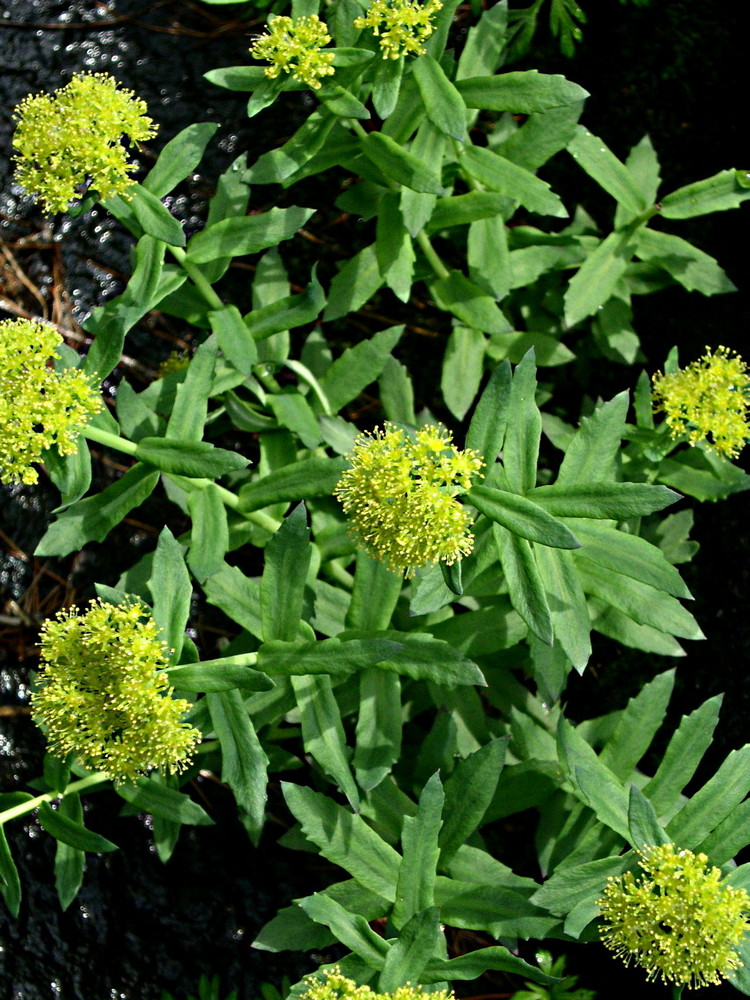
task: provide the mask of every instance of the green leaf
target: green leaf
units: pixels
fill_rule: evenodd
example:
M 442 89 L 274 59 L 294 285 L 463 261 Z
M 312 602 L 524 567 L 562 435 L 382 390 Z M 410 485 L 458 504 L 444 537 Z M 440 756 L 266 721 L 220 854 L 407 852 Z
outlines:
M 622 645 L 647 652 L 667 656 L 680 657 L 685 655 L 684 649 L 672 636 L 649 626 L 636 624 L 632 619 L 606 602 L 590 596 L 588 603 L 591 612 L 592 628 Z
M 183 180 L 187 178 L 200 163 L 207 145 L 218 129 L 218 124 L 211 122 L 193 124 L 184 129 L 164 146 L 156 162 L 143 181 L 142 187 L 157 198 L 165 197 Z
M 353 256 L 341 269 L 331 283 L 328 295 L 328 303 L 323 317 L 324 321 L 335 320 L 351 312 L 356 312 L 384 283 L 378 264 L 375 244 L 372 244 Z
M 401 857 L 359 815 L 353 814 L 327 797 L 305 787 L 282 783 L 282 789 L 288 808 L 300 823 L 306 837 L 314 843 L 324 857 L 348 871 L 359 884 L 389 901 L 394 902 Z
M 542 74 L 535 70 L 523 72 L 508 72 L 495 76 L 480 76 L 459 80 L 456 85 L 467 107 L 524 114 L 529 114 L 579 102 L 589 96 L 587 91 L 559 75 Z
M 103 207 L 127 226 L 139 238 L 144 234 L 170 246 L 185 247 L 185 235 L 181 223 L 173 217 L 166 206 L 153 194 L 140 184 L 135 183 L 128 187 L 128 199 L 117 195 L 102 202 Z
M 341 789 L 354 809 L 359 810 L 359 793 L 349 765 L 350 752 L 346 745 L 346 740 L 341 719 L 341 712 L 334 696 L 329 675 L 304 675 L 291 677 L 300 716 L 304 748 L 317 762 L 321 768 Z
M 732 811 L 695 849 L 696 853 L 701 852 L 707 854 L 713 864 L 720 866 L 729 862 L 744 848 L 750 843 L 750 800 L 746 800 L 735 807 Z
M 292 238 L 314 213 L 315 209 L 293 206 L 286 209 L 273 207 L 267 212 L 256 215 L 225 219 L 206 228 L 191 238 L 187 248 L 189 262 L 195 264 L 203 263 L 227 256 L 235 257 L 259 252 L 270 247 L 276 247 L 280 242 Z
M 400 678 L 394 674 L 372 668 L 363 670 L 360 676 L 360 691 L 356 730 L 356 744 L 353 762 L 358 784 L 365 792 L 375 788 L 389 774 L 393 764 L 400 758 L 402 731 L 401 694 Z
M 346 627 L 366 631 L 387 629 L 403 586 L 402 574 L 393 572 L 382 562 L 368 555 L 364 550 L 360 549 L 357 553 L 353 588 L 346 618 Z M 373 593 L 378 595 L 378 601 L 371 600 Z
M 378 969 L 382 968 L 389 946 L 385 940 L 373 930 L 362 916 L 350 912 L 333 899 L 321 893 L 316 893 L 297 902 L 300 908 L 312 919 L 329 927 L 337 940 L 364 960 L 370 968 Z
M 576 558 L 576 565 L 582 586 L 587 593 L 591 593 L 617 608 L 640 625 L 646 625 L 675 636 L 691 639 L 705 638 L 693 616 L 673 597 L 621 574 L 602 569 L 583 558 Z
M 628 393 L 624 391 L 609 401 L 600 403 L 591 415 L 582 419 L 579 427 L 567 448 L 556 479 L 556 486 L 600 482 L 615 479 L 616 461 L 625 432 L 625 424 L 628 408 Z
M 12 916 L 17 917 L 19 912 L 21 897 L 21 887 L 19 875 L 11 854 L 4 828 L 0 824 L 0 891 Z
M 474 950 L 454 959 L 441 959 L 431 958 L 421 975 L 421 982 L 425 984 L 477 979 L 488 970 L 502 971 L 518 975 L 545 984 L 553 984 L 560 981 L 556 978 L 548 975 L 514 955 L 504 947 L 499 945 Z
M 750 791 L 750 744 L 740 749 L 731 751 L 714 775 L 689 800 L 669 822 L 667 831 L 672 842 L 691 849 L 701 842 L 734 810 Z
M 85 851 L 93 853 L 104 853 L 117 850 L 118 846 L 107 839 L 85 828 L 82 822 L 78 822 L 57 810 L 53 810 L 47 802 L 41 802 L 38 812 L 38 818 L 41 826 L 56 839 L 80 851 Z
M 480 331 L 464 326 L 455 326 L 449 337 L 444 356 L 441 377 L 441 389 L 446 404 L 457 419 L 461 420 L 472 405 L 482 379 L 485 347 L 485 337 Z
M 343 472 L 350 465 L 345 458 L 316 457 L 286 466 L 242 487 L 239 494 L 241 512 L 250 512 L 278 503 L 331 495 Z
M 691 599 L 691 595 L 675 567 L 668 562 L 661 550 L 644 539 L 617 529 L 593 524 L 575 523 L 576 535 L 581 543 L 580 555 L 604 570 L 621 574 L 682 599 Z
M 631 698 L 618 720 L 613 732 L 601 751 L 599 759 L 621 780 L 629 779 L 663 722 L 674 686 L 675 670 L 668 670 L 658 675 L 642 687 L 638 694 Z
M 267 401 L 268 408 L 273 412 L 280 426 L 288 429 L 297 435 L 306 448 L 314 449 L 323 441 L 318 419 L 306 397 L 292 389 L 268 396 Z
M 382 373 L 378 381 L 380 393 L 380 401 L 387 419 L 397 423 L 404 423 L 416 426 L 416 417 L 414 411 L 414 392 L 408 370 L 390 355 L 385 362 Z
M 184 562 L 182 546 L 176 541 L 169 529 L 166 525 L 160 533 L 153 561 L 151 574 L 148 585 L 153 601 L 153 613 L 154 619 L 161 632 L 161 638 L 172 652 L 172 662 L 178 663 L 181 655 L 184 639 L 184 632 L 190 612 L 192 589 L 188 572 Z
M 262 638 L 260 606 L 259 581 L 245 576 L 239 568 L 224 564 L 219 571 L 213 574 L 205 583 L 204 589 L 208 602 L 224 611 L 232 620 L 246 629 L 257 638 Z
M 115 786 L 115 791 L 126 801 L 144 812 L 163 817 L 174 822 L 200 826 L 213 825 L 213 821 L 203 809 L 186 795 L 166 786 L 158 784 L 152 779 L 143 777 L 138 779 L 135 783 Z
M 609 194 L 632 215 L 637 215 L 648 207 L 648 202 L 643 192 L 627 168 L 609 149 L 601 139 L 591 133 L 583 126 L 579 125 L 576 130 L 574 139 L 568 144 L 568 150 L 579 165 Z
M 38 556 L 65 555 L 77 550 L 90 541 L 103 541 L 111 530 L 134 508 L 147 499 L 159 481 L 159 472 L 144 464 L 136 464 L 117 481 L 95 496 L 79 501 L 68 508 L 50 525 L 34 551 Z
M 574 517 L 622 520 L 634 516 L 646 515 L 662 509 L 680 499 L 679 495 L 666 487 L 642 483 L 619 482 L 595 483 L 578 483 L 537 487 L 531 494 L 532 500 L 550 514 L 561 517 Z
M 675 190 L 660 200 L 662 217 L 674 219 L 683 219 L 739 207 L 742 202 L 750 198 L 750 190 L 740 184 L 737 178 L 737 171 L 729 169 L 701 181 L 695 182 Z
M 325 108 L 319 108 L 310 114 L 300 128 L 280 147 L 270 150 L 258 157 L 246 173 L 247 183 L 259 184 L 282 183 L 302 168 L 323 148 L 335 122 L 334 114 Z
M 643 792 L 651 801 L 658 815 L 666 815 L 677 800 L 681 791 L 692 778 L 704 754 L 710 745 L 717 722 L 723 695 L 718 695 L 709 699 L 689 715 L 683 717 L 678 728 L 672 736 L 655 774 L 643 788 Z
M 119 362 L 123 351 L 125 334 L 163 297 L 163 290 L 160 284 L 165 250 L 164 244 L 149 236 L 142 236 L 135 247 L 135 266 L 124 292 L 103 306 L 95 308 L 83 324 L 84 330 L 94 338 L 83 365 L 84 371 L 102 380 L 107 377 Z M 185 280 L 183 275 L 178 284 Z
M 633 784 L 630 789 L 629 807 L 628 811 L 629 841 L 634 848 L 641 849 L 648 847 L 655 847 L 669 842 L 669 838 L 659 823 L 652 802 Z
M 263 825 L 267 794 L 266 790 L 268 758 L 260 743 L 241 696 L 237 690 L 206 694 L 211 721 L 221 746 L 222 756 L 222 778 L 231 788 L 240 809 L 243 813 L 253 842 L 257 845 Z
M 251 92 L 257 88 L 260 83 L 266 79 L 263 66 L 251 66 L 241 65 L 218 68 L 203 74 L 204 79 L 213 84 L 230 90 L 242 92 L 244 91 Z M 241 2 L 241 0 L 203 0 L 208 3 Z
M 507 414 L 507 427 L 503 449 L 503 462 L 509 486 L 513 492 L 522 495 L 533 489 L 536 484 L 538 457 L 542 423 L 535 397 L 537 385 L 535 357 L 531 350 L 517 366 L 513 375 Z
M 440 866 L 443 870 L 459 848 L 479 826 L 492 800 L 503 765 L 508 741 L 506 737 L 492 741 L 458 762 L 444 786 L 445 797 L 444 820 L 439 836 L 440 856 Z
M 400 206 L 404 223 L 412 237 L 416 237 L 419 231 L 428 223 L 437 201 L 437 195 L 416 192 L 407 187 L 402 187 L 400 197 Z M 448 140 L 425 118 L 421 123 L 411 144 L 411 152 L 423 162 L 441 164 Z M 418 118 L 423 114 L 420 99 L 414 96 L 414 106 Z M 404 131 L 407 137 L 411 134 L 416 121 L 409 121 Z M 416 86 L 411 78 L 407 78 L 407 91 L 409 82 L 416 91 Z
M 276 296 L 266 304 L 254 309 L 244 317 L 244 322 L 256 343 L 276 334 L 315 321 L 327 302 L 314 268 L 311 280 L 303 293 L 291 295 Z M 256 272 L 256 280 L 253 286 L 254 294 L 258 291 L 258 277 Z
M 522 127 L 515 131 L 497 147 L 497 151 L 511 161 L 532 171 L 536 171 L 561 150 L 566 148 L 573 136 L 584 106 L 583 101 L 579 101 L 561 107 L 550 109 L 543 113 L 533 114 Z
M 413 153 L 404 149 L 390 137 L 378 132 L 371 132 L 360 142 L 363 154 L 382 171 L 385 176 L 414 191 L 439 195 L 443 194 L 443 187 L 437 173 L 426 163 Z
M 465 149 L 460 161 L 462 168 L 473 178 L 493 190 L 520 203 L 531 212 L 561 218 L 568 218 L 568 213 L 559 197 L 552 191 L 549 185 L 524 168 L 515 164 L 487 148 L 470 145 Z
M 628 796 L 614 774 L 600 760 L 593 749 L 562 715 L 558 727 L 558 751 L 560 761 L 567 771 L 577 796 L 595 812 L 600 821 L 626 839 L 629 837 L 628 814 Z
M 715 259 L 679 237 L 666 233 L 644 228 L 639 233 L 636 254 L 642 259 L 655 264 L 667 271 L 677 281 L 689 291 L 696 290 L 707 296 L 735 291 L 735 286 Z
M 72 454 L 61 456 L 56 447 L 47 448 L 42 454 L 42 460 L 50 478 L 60 491 L 61 495 L 60 505 L 55 509 L 56 513 L 81 499 L 89 489 L 92 476 L 91 455 L 84 436 L 80 435 L 76 441 L 76 449 Z
M 439 920 L 438 909 L 431 907 L 413 915 L 403 927 L 396 941 L 392 945 L 386 955 L 382 971 L 378 981 L 378 990 L 385 992 L 393 992 L 405 983 L 417 982 L 426 964 L 439 948 L 439 943 L 443 941 Z
M 403 56 L 396 59 L 378 59 L 375 68 L 375 72 L 372 89 L 373 106 L 379 118 L 384 121 L 390 117 L 396 108 L 399 98 L 405 60 Z
M 467 259 L 471 279 L 499 300 L 505 298 L 511 288 L 511 265 L 508 247 L 508 231 L 502 215 L 497 213 L 494 217 L 478 219 L 470 223 L 467 244 Z M 478 195 L 491 193 L 487 192 L 472 192 Z M 503 333 L 495 336 L 505 336 Z M 460 197 L 472 197 L 468 195 Z
M 509 362 L 505 361 L 495 368 L 478 402 L 470 423 L 466 439 L 466 447 L 478 451 L 489 469 L 494 464 L 503 444 L 507 422 L 507 412 L 510 399 L 511 379 L 511 370 Z
M 433 906 L 436 873 L 440 852 L 438 838 L 443 821 L 442 816 L 445 797 L 439 774 L 435 773 L 426 783 L 420 795 L 417 815 L 404 817 L 401 837 L 403 857 L 400 865 L 392 921 L 397 929 L 402 927 L 416 914 Z
M 546 589 L 548 604 L 552 618 L 556 642 L 560 645 L 573 665 L 579 672 L 583 671 L 591 654 L 590 627 L 588 608 L 572 556 L 567 552 L 545 546 L 535 549 L 537 565 Z
M 399 205 L 399 194 L 395 192 L 385 192 L 381 197 L 377 216 L 376 239 L 375 249 L 380 272 L 387 285 L 402 302 L 407 302 L 410 296 L 413 278 L 414 264 L 416 257 L 410 236 L 404 225 Z
M 55 883 L 61 908 L 64 912 L 75 898 L 81 886 L 85 867 L 85 852 L 57 839 L 54 865 Z M 58 814 L 79 826 L 83 827 L 83 809 L 80 796 L 76 794 L 70 794 L 59 800 Z
M 428 118 L 439 131 L 461 143 L 466 135 L 466 107 L 460 93 L 446 75 L 439 62 L 430 55 L 426 54 L 412 62 L 412 71 L 417 83 Z
M 444 229 L 498 216 L 512 204 L 507 197 L 492 191 L 472 191 L 465 194 L 455 195 L 436 199 L 435 208 L 429 219 L 429 223 L 426 227 L 430 233 L 438 232 Z
M 553 625 L 543 582 L 537 567 L 531 543 L 496 524 L 493 529 L 504 574 L 508 584 L 508 590 L 513 606 L 532 632 L 545 644 L 551 645 L 553 640 Z
M 364 104 L 360 101 L 348 90 L 336 84 L 327 83 L 317 91 L 316 96 L 329 112 L 341 118 L 364 120 L 370 119 L 371 115 Z
M 509 331 L 512 327 L 493 298 L 459 271 L 453 269 L 447 276 L 429 282 L 428 286 L 433 297 L 440 308 L 452 313 L 468 326 L 487 333 L 503 333 Z
M 212 334 L 197 349 L 190 362 L 184 380 L 177 386 L 175 401 L 168 421 L 166 437 L 186 441 L 201 442 L 207 417 L 207 406 L 212 388 L 217 360 L 218 346 L 216 337 Z
M 454 927 L 485 931 L 497 938 L 544 938 L 559 922 L 557 918 L 529 903 L 526 892 L 521 893 L 512 889 L 495 885 L 480 885 L 439 878 L 436 893 L 442 922 Z
M 209 311 L 209 320 L 219 348 L 226 359 L 239 371 L 246 375 L 251 374 L 253 366 L 257 358 L 257 346 L 253 336 L 244 322 L 240 313 L 236 306 L 229 305 L 220 310 Z
M 580 544 L 568 528 L 532 501 L 522 496 L 482 485 L 473 487 L 466 496 L 467 501 L 483 514 L 515 534 L 542 545 L 566 549 L 579 548 Z
M 135 457 L 140 461 L 156 467 L 163 472 L 194 478 L 215 478 L 244 469 L 248 464 L 248 459 L 239 454 L 215 447 L 208 442 L 170 438 L 144 437 L 138 443 Z
M 170 684 L 181 691 L 200 692 L 210 693 L 228 691 L 236 688 L 242 691 L 263 691 L 272 689 L 275 685 L 266 674 L 252 668 L 234 663 L 228 657 L 228 662 L 224 663 L 220 660 L 213 660 L 200 663 L 193 663 L 167 668 L 167 674 Z
M 506 3 L 498 3 L 483 11 L 477 23 L 469 29 L 459 58 L 456 76 L 458 80 L 494 73 L 501 64 L 506 35 L 508 11 Z
M 531 902 L 558 916 L 564 917 L 580 904 L 600 897 L 608 879 L 612 877 L 617 877 L 636 866 L 632 854 L 631 855 L 600 858 L 579 865 L 560 866 L 542 886 L 531 896 Z
M 637 249 L 636 234 L 631 227 L 623 231 L 615 231 L 607 236 L 586 259 L 571 280 L 565 295 L 565 321 L 570 328 L 592 314 L 609 299 Z
M 370 338 L 344 350 L 340 357 L 334 361 L 320 380 L 321 387 L 329 402 L 332 412 L 337 412 L 354 399 L 381 375 L 387 360 L 402 334 L 404 327 L 400 325 L 380 331 Z
M 299 503 L 286 518 L 265 548 L 265 564 L 260 586 L 260 605 L 263 637 L 265 641 L 273 640 L 294 641 L 297 637 L 302 610 L 302 598 L 311 555 L 310 532 L 307 522 L 307 513 L 304 503 Z
M 213 574 L 219 571 L 224 564 L 224 557 L 229 547 L 229 534 L 226 508 L 214 483 L 209 483 L 204 489 L 200 489 L 188 494 L 187 504 L 192 523 L 189 549 L 187 557 L 188 566 L 197 580 L 202 583 Z

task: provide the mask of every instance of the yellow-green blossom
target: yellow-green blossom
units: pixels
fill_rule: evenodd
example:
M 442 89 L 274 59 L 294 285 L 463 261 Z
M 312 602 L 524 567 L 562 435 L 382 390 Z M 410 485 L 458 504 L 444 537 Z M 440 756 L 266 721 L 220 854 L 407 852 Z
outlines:
M 314 89 L 320 89 L 322 77 L 332 75 L 335 71 L 333 67 L 334 53 L 321 51 L 331 40 L 326 25 L 316 14 L 293 19 L 287 16 L 278 16 L 269 21 L 267 34 L 256 40 L 249 50 L 254 58 L 272 63 L 264 69 L 265 76 L 272 79 L 279 76 L 281 71 L 292 74 L 292 78 Z
M 54 327 L 35 321 L 20 319 L 0 321 L 0 482 L 9 483 L 19 480 L 29 484 L 37 482 L 39 473 L 31 465 L 41 460 L 42 452 L 54 444 L 62 455 L 74 453 L 78 434 L 103 404 L 95 382 L 80 369 L 55 370 L 48 366 L 62 340 Z
M 167 773 L 183 771 L 201 734 L 180 719 L 190 706 L 186 700 L 173 698 L 164 669 L 168 664 L 168 650 L 158 637 L 159 630 L 147 608 L 136 601 L 115 606 L 94 601 L 84 614 L 73 608 L 42 624 L 40 642 L 43 671 L 38 689 L 31 695 L 34 720 L 46 728 L 51 751 L 62 759 L 71 754 L 89 769 L 105 771 L 116 783 L 130 781 L 158 766 Z
M 641 850 L 639 863 L 645 874 L 636 880 L 630 872 L 618 878 L 610 878 L 598 903 L 605 921 L 599 933 L 603 943 L 627 964 L 632 961 L 646 970 L 648 980 L 656 979 L 691 988 L 717 983 L 742 964 L 736 950 L 750 926 L 744 915 L 750 908 L 750 897 L 745 890 L 728 885 L 717 867 L 707 867 L 708 857 L 667 844 Z
M 408 983 L 400 987 L 392 993 L 378 993 L 366 985 L 359 986 L 353 981 L 343 975 L 337 966 L 324 971 L 324 979 L 309 977 L 310 987 L 301 995 L 300 1000 L 454 1000 L 454 993 L 445 991 L 424 992 L 418 987 Z
M 157 378 L 160 379 L 170 374 L 188 369 L 190 362 L 190 357 L 186 354 L 176 351 L 172 351 L 167 359 L 161 362 L 158 369 Z
M 117 80 L 106 74 L 79 73 L 65 86 L 50 94 L 29 95 L 19 105 L 14 114 L 17 126 L 14 138 L 17 182 L 30 194 L 43 202 L 45 211 L 52 213 L 65 211 L 73 200 L 81 195 L 88 183 L 103 201 L 117 194 L 125 196 L 134 181 L 127 175 L 136 168 L 129 160 L 121 139 L 125 138 L 131 143 L 145 140 L 155 135 L 156 129 L 146 114 L 147 106 L 130 91 L 118 88 Z
M 353 23 L 356 28 L 362 29 L 368 27 L 380 38 L 380 45 L 384 59 L 397 59 L 402 55 L 409 54 L 420 55 L 426 52 L 423 43 L 433 32 L 435 28 L 431 18 L 443 7 L 441 0 L 429 0 L 425 3 L 421 3 L 417 0 L 373 0 L 365 16 L 356 18 Z
M 703 440 L 709 448 L 729 458 L 738 455 L 748 437 L 748 412 L 750 408 L 750 377 L 744 360 L 724 347 L 719 347 L 713 352 L 707 347 L 704 356 L 674 374 L 657 373 L 653 378 L 653 391 L 657 408 L 665 412 L 667 424 L 673 436 L 677 437 L 687 434 L 691 445 Z
M 455 497 L 471 488 L 471 479 L 484 464 L 474 450 L 460 451 L 453 446 L 451 432 L 432 426 L 423 427 L 412 437 L 405 430 L 388 423 L 384 429 L 358 436 L 350 455 L 351 467 L 343 473 L 333 494 L 341 501 L 355 535 L 366 550 L 396 571 L 405 571 L 408 577 L 427 564 L 441 561 L 450 565 L 472 551 L 471 517 Z

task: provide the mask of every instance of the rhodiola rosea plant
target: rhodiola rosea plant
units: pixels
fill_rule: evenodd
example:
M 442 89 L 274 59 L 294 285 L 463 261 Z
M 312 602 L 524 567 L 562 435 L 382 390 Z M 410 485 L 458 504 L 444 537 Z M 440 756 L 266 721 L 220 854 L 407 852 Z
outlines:
M 97 199 L 134 235 L 133 272 L 123 293 L 89 316 L 93 344 L 83 359 L 42 322 L 19 320 L 0 323 L 0 476 L 33 483 L 42 464 L 62 499 L 36 553 L 59 557 L 100 541 L 157 489 L 175 506 L 155 549 L 84 607 L 69 609 L 44 624 L 32 711 L 50 746 L 36 794 L 12 788 L 1 803 L 0 824 L 32 812 L 57 843 L 55 879 L 62 906 L 70 906 L 82 881 L 85 853 L 117 849 L 83 822 L 82 794 L 106 784 L 132 807 L 151 814 L 158 853 L 167 862 L 183 825 L 212 821 L 188 791 L 199 770 L 211 770 L 233 790 L 241 820 L 256 844 L 264 833 L 268 780 L 281 774 L 293 848 L 321 853 L 346 876 L 283 909 L 255 944 L 271 951 L 344 946 L 338 966 L 292 988 L 294 996 L 410 995 L 498 970 L 548 984 L 552 978 L 528 962 L 527 940 L 597 941 L 679 990 L 727 977 L 746 993 L 748 872 L 732 860 L 747 844 L 748 747 L 734 752 L 699 789 L 684 793 L 711 741 L 720 703 L 712 698 L 678 723 L 656 768 L 642 762 L 667 713 L 675 671 L 663 670 L 622 711 L 574 725 L 561 700 L 570 671 L 586 670 L 593 631 L 652 655 L 681 656 L 681 641 L 702 638 L 676 564 L 688 549 L 689 511 L 661 514 L 685 492 L 701 500 L 746 488 L 748 478 L 732 463 L 746 438 L 748 375 L 743 361 L 716 345 L 692 364 L 672 351 L 654 381 L 622 367 L 622 392 L 563 422 L 544 409 L 575 347 L 572 331 L 620 364 L 641 359 L 630 299 L 675 282 L 710 295 L 732 287 L 717 262 L 671 230 L 681 219 L 738 206 L 747 197 L 746 174 L 730 169 L 672 192 L 660 193 L 655 143 L 644 139 L 622 162 L 580 123 L 586 92 L 561 76 L 505 70 L 507 9 L 497 3 L 459 40 L 452 32 L 456 4 L 342 0 L 327 7 L 297 3 L 251 45 L 258 64 L 215 70 L 210 82 L 248 91 L 251 116 L 293 100 L 310 113 L 280 147 L 241 156 L 219 180 L 202 229 L 189 237 L 161 201 L 209 154 L 215 123 L 196 123 L 167 144 L 139 184 L 121 143 L 152 139 L 155 127 L 142 103 L 107 76 L 82 74 L 51 95 L 30 96 L 17 110 L 18 180 L 50 211 L 86 211 Z M 117 363 L 129 329 L 156 307 L 192 327 L 195 351 L 140 393 L 121 382 L 113 413 L 100 402 L 99 385 Z M 564 204 L 537 172 L 556 154 L 570 156 L 616 203 L 610 232 L 599 233 L 585 212 Z M 418 400 L 399 343 L 419 307 L 444 353 L 440 399 Z M 325 247 L 308 273 L 288 275 L 279 246 L 319 234 L 340 212 L 364 220 L 338 242 L 336 268 Z M 186 631 L 195 594 L 225 614 L 233 639 L 225 649 L 199 650 Z M 537 860 L 533 873 L 493 848 L 492 823 L 526 813 Z M 89 441 L 127 457 L 127 472 L 92 494 Z M 15 913 L 23 890 L 3 840 L 0 890 Z M 445 927 L 478 931 L 486 945 L 456 957 L 448 952 Z M 250 256 L 255 268 L 252 288 L 238 297 L 227 275 L 235 258 Z M 366 337 L 352 336 L 354 318 L 373 300 L 404 321 L 386 326 L 370 308 Z M 357 402 L 368 388 L 380 407 L 367 423 L 357 419 Z

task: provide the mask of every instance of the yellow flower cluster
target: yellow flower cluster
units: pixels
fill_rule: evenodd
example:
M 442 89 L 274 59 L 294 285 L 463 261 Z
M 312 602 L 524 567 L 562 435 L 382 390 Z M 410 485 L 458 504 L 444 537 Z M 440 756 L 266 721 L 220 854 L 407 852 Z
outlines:
M 158 637 L 158 629 L 146 606 L 136 602 L 114 606 L 94 601 L 83 615 L 75 608 L 43 623 L 40 639 L 42 666 L 39 688 L 32 694 L 32 711 L 36 722 L 46 728 L 51 751 L 62 759 L 71 754 L 87 768 L 104 771 L 117 783 L 130 781 L 158 766 L 168 773 L 184 770 L 201 733 L 180 720 L 189 707 L 188 701 L 174 698 L 165 673 L 159 669 L 167 666 L 167 649 Z
M 332 40 L 325 25 L 316 14 L 293 19 L 287 16 L 278 16 L 269 21 L 267 34 L 256 40 L 250 49 L 252 56 L 259 60 L 266 60 L 272 64 L 263 71 L 267 78 L 277 78 L 282 71 L 292 74 L 292 78 L 314 89 L 320 89 L 322 77 L 332 75 L 335 71 L 332 65 L 334 58 L 333 53 L 320 50 Z
M 146 105 L 129 90 L 119 89 L 116 80 L 107 74 L 80 73 L 74 76 L 68 84 L 51 94 L 30 95 L 21 102 L 14 114 L 17 124 L 14 140 L 18 152 L 15 157 L 17 182 L 30 194 L 42 201 L 47 213 L 64 212 L 88 183 L 104 201 L 115 195 L 125 195 L 133 182 L 128 175 L 134 168 L 121 141 L 125 137 L 132 143 L 150 138 L 157 132 L 150 118 L 146 117 Z
M 408 983 L 391 993 L 377 993 L 368 986 L 359 986 L 353 981 L 343 975 L 337 966 L 325 971 L 325 979 L 314 979 L 309 988 L 300 996 L 300 1000 L 455 1000 L 453 993 L 444 990 L 427 993 Z
M 451 432 L 432 426 L 423 427 L 412 437 L 405 430 L 387 423 L 384 429 L 358 436 L 350 457 L 351 467 L 344 472 L 334 492 L 349 518 L 353 531 L 364 548 L 395 571 L 405 571 L 408 577 L 426 564 L 441 561 L 450 565 L 472 551 L 471 517 L 455 497 L 471 488 L 471 477 L 482 469 L 483 461 L 472 449 L 461 451 L 453 446 Z
M 744 915 L 750 908 L 750 897 L 746 891 L 726 885 L 717 867 L 707 867 L 708 857 L 667 844 L 641 850 L 639 863 L 645 874 L 636 880 L 630 872 L 619 878 L 610 878 L 598 903 L 605 922 L 600 932 L 603 943 L 627 964 L 632 960 L 647 971 L 648 980 L 658 979 L 691 988 L 719 983 L 727 974 L 741 965 L 736 949 L 750 926 Z
M 380 38 L 380 45 L 384 59 L 397 59 L 402 55 L 409 54 L 420 55 L 426 52 L 423 43 L 434 31 L 432 18 L 443 6 L 441 0 L 428 0 L 423 4 L 416 0 L 373 0 L 365 16 L 356 18 L 353 26 L 360 29 L 368 27 Z
M 81 430 L 102 405 L 101 398 L 91 378 L 78 369 L 67 369 L 59 372 L 48 366 L 62 340 L 55 328 L 39 322 L 21 319 L 0 321 L 0 482 L 9 483 L 19 480 L 30 485 L 38 481 L 38 473 L 31 464 L 40 461 L 44 450 L 54 444 L 62 455 L 76 451 L 76 440 Z
M 748 412 L 750 408 L 750 378 L 745 361 L 724 347 L 719 347 L 713 352 L 707 347 L 704 356 L 678 372 L 668 375 L 657 373 L 653 378 L 653 390 L 657 408 L 665 412 L 667 424 L 673 436 L 678 437 L 687 434 L 691 445 L 704 440 L 708 447 L 729 458 L 738 455 L 748 437 Z

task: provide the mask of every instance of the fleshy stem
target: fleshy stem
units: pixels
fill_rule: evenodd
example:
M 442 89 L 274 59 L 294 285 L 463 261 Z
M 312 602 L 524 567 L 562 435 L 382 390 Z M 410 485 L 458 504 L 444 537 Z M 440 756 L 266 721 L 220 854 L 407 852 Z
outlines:
M 223 504 L 272 534 L 276 532 L 279 526 L 277 521 L 261 511 L 244 512 L 239 509 L 239 499 L 235 494 L 208 479 L 198 478 L 190 478 L 172 474 L 168 474 L 170 479 L 189 490 L 196 489 L 205 489 L 210 485 L 215 485 Z M 89 426 L 84 429 L 83 434 L 87 439 L 122 452 L 132 457 L 137 457 L 137 444 L 105 430 L 93 426 Z
M 442 279 L 449 277 L 450 272 L 436 252 L 424 230 L 420 230 L 416 236 L 416 240 L 436 275 Z M 368 134 L 359 121 L 355 119 L 350 119 L 350 123 L 353 130 L 361 139 L 367 139 Z M 387 183 L 390 190 L 396 193 L 400 193 L 401 187 L 397 182 L 387 179 Z
M 6 822 L 28 813 L 39 807 L 43 802 L 52 802 L 63 798 L 68 795 L 83 792 L 105 784 L 110 780 L 108 775 L 100 772 L 88 776 L 67 786 L 63 792 L 54 791 L 42 794 L 10 808 L 0 812 L 0 827 Z
M 186 273 L 213 311 L 224 309 L 224 304 L 209 282 L 198 268 L 188 260 L 186 252 L 181 248 L 167 244 L 167 248 Z

